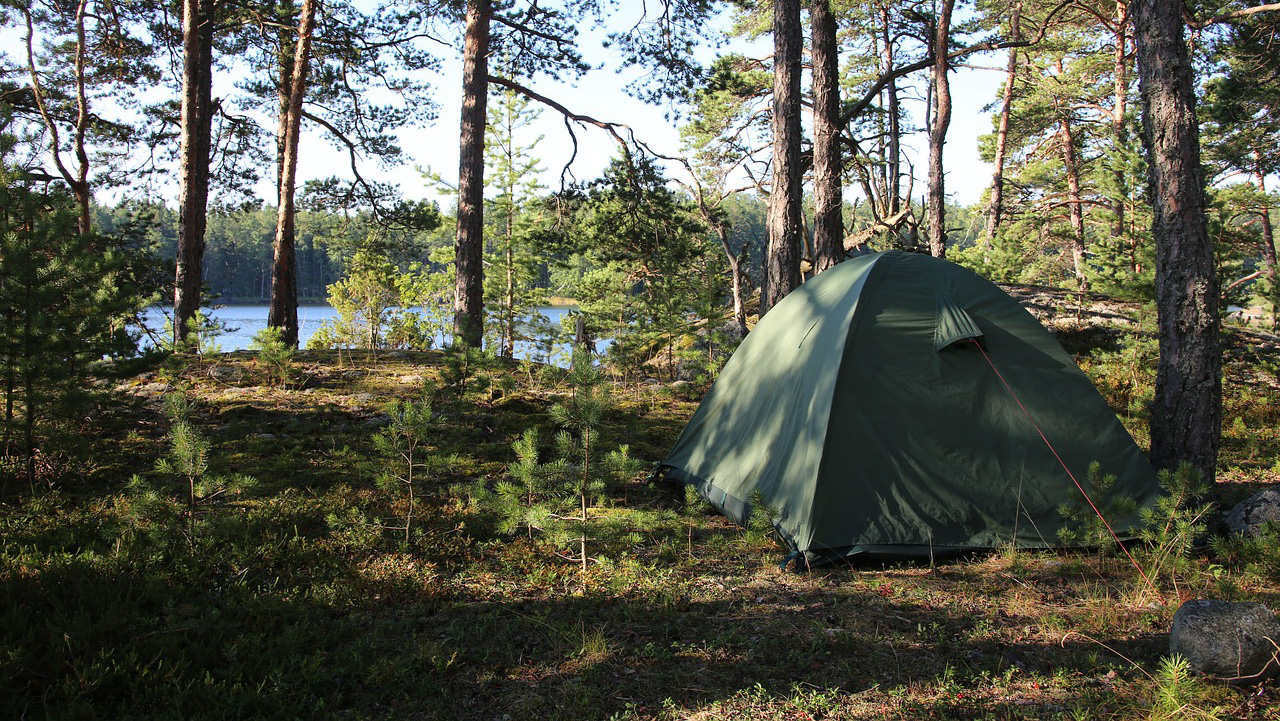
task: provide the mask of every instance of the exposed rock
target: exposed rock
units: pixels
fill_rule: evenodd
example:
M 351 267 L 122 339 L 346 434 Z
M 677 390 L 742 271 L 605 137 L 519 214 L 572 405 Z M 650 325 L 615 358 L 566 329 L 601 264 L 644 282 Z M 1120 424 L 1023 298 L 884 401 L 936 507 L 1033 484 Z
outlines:
M 1226 524 L 1230 531 L 1236 533 L 1243 533 L 1253 536 L 1261 534 L 1268 522 L 1280 525 L 1280 486 L 1272 486 L 1237 504 L 1227 515 Z
M 246 375 L 243 369 L 235 366 L 225 365 L 215 365 L 209 368 L 208 373 L 213 380 L 225 383 L 232 383 L 239 382 L 245 379 Z
M 1260 603 L 1234 603 L 1211 599 L 1196 599 L 1185 602 L 1175 614 L 1170 635 L 1170 652 L 1185 657 L 1195 671 L 1211 676 L 1224 679 L 1248 680 L 1274 674 L 1280 661 L 1280 623 L 1268 607 Z

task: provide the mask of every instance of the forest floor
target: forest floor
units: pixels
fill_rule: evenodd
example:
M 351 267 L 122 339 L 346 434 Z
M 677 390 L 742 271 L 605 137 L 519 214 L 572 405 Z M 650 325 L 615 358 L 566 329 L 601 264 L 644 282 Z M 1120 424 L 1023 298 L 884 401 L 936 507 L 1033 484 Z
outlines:
M 468 484 L 501 481 L 516 459 L 511 443 L 528 428 L 541 428 L 545 446 L 555 425 L 549 410 L 570 393 L 560 372 L 514 363 L 476 369 L 459 393 L 458 369 L 440 353 L 300 353 L 287 384 L 267 383 L 267 368 L 251 352 L 171 361 L 120 385 L 79 433 L 95 451 L 46 488 L 9 485 L 0 504 L 0 711 L 8 718 L 346 718 L 429 719 L 1280 718 L 1280 688 L 1273 684 L 1236 686 L 1199 679 L 1165 660 L 1171 617 L 1181 600 L 1200 597 L 1263 601 L 1280 610 L 1280 561 L 1214 547 L 1156 570 L 1154 590 L 1117 554 L 1001 551 L 943 563 L 828 567 L 800 573 L 778 567 L 785 552 L 769 538 L 683 504 L 640 474 L 609 486 L 590 529 L 587 571 L 562 557 L 575 551 L 523 530 L 504 534 L 493 515 L 466 503 Z M 1151 323 L 1133 306 L 1094 299 L 1074 310 L 1071 295 L 1013 288 L 1076 355 L 1141 444 L 1155 363 Z M 1280 479 L 1280 359 L 1275 336 L 1244 328 L 1229 331 L 1223 454 L 1215 496 L 1225 507 Z M 650 380 L 613 386 L 613 402 L 593 441 L 600 452 L 624 444 L 647 465 L 662 459 L 697 405 L 700 388 Z M 437 389 L 427 457 L 450 460 L 418 475 L 409 538 L 407 494 L 376 483 L 395 463 L 373 441 L 389 424 L 388 402 L 420 398 L 428 385 Z M 186 476 L 156 469 L 175 435 L 162 399 L 177 392 L 192 400 L 187 422 L 209 443 L 206 468 L 190 468 L 204 502 L 192 513 Z M 230 492 L 244 476 L 257 482 L 239 494 Z

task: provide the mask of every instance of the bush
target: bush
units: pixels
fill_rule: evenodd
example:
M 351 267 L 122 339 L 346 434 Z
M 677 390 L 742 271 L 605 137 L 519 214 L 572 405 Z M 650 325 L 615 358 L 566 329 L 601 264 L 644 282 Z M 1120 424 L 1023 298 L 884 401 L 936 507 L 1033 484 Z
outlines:
M 267 369 L 267 382 L 282 386 L 287 384 L 292 374 L 292 362 L 295 350 L 283 341 L 281 329 L 274 327 L 267 327 L 255 334 L 252 340 L 251 349 L 258 351 L 258 359 Z

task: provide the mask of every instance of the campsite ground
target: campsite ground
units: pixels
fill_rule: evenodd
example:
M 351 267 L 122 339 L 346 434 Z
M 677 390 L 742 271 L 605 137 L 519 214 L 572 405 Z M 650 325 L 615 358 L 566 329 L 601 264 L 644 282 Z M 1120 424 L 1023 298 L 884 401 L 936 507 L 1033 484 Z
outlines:
M 1171 616 L 1181 599 L 1207 596 L 1280 605 L 1280 564 L 1274 552 L 1220 545 L 1195 551 L 1186 564 L 1160 563 L 1151 588 L 1122 555 L 1002 551 L 946 563 L 828 568 L 800 574 L 778 568 L 781 550 L 761 532 L 738 529 L 636 476 L 610 486 L 590 525 L 587 573 L 563 558 L 576 547 L 551 545 L 537 532 L 502 533 L 495 514 L 465 503 L 467 484 L 503 480 L 515 458 L 511 443 L 527 428 L 540 427 L 549 448 L 552 406 L 569 395 L 559 374 L 511 364 L 477 372 L 462 395 L 439 392 L 427 455 L 458 457 L 417 482 L 414 529 L 405 540 L 406 494 L 375 483 L 393 464 L 372 441 L 390 420 L 383 406 L 459 377 L 438 352 L 378 356 L 301 354 L 286 388 L 265 384 L 266 368 L 248 352 L 171 364 L 128 382 L 82 429 L 95 460 L 55 487 L 4 489 L 0 567 L 0 712 L 10 717 L 300 717 L 476 719 L 1169 718 L 1214 717 L 1280 719 L 1280 691 L 1275 685 L 1233 686 L 1196 679 L 1164 659 Z M 1243 329 L 1232 333 L 1219 500 L 1229 504 L 1280 478 L 1280 399 L 1274 338 Z M 1069 296 L 1041 297 L 1049 319 L 1141 442 L 1155 352 L 1135 309 L 1120 305 L 1071 310 Z M 601 452 L 622 444 L 646 464 L 661 459 L 696 405 L 697 389 L 644 382 L 618 386 L 594 444 Z M 258 481 L 241 495 L 217 494 L 191 517 L 184 506 L 188 484 L 153 470 L 171 441 L 160 398 L 181 386 L 194 401 L 190 422 L 211 443 L 202 479 L 241 473 Z

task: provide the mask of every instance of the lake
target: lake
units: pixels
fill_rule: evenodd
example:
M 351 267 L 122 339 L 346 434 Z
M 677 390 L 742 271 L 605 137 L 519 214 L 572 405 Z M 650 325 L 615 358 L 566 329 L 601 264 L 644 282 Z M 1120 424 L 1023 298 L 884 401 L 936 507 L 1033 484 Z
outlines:
M 231 305 L 218 307 L 206 313 L 211 317 L 227 327 L 227 331 L 213 340 L 221 352 L 249 349 L 254 335 L 267 326 L 269 305 Z M 336 312 L 331 306 L 302 306 L 298 308 L 299 330 L 299 346 L 303 348 L 325 320 L 336 318 Z M 152 307 L 146 312 L 145 321 L 158 334 L 162 333 L 172 314 L 172 307 Z M 548 318 L 554 327 L 560 327 L 561 318 L 570 312 L 577 310 L 576 306 L 543 306 L 537 308 L 536 312 Z M 545 360 L 537 357 L 545 353 L 536 349 L 535 344 L 527 342 L 516 342 L 515 357 L 523 359 Z M 556 350 L 566 359 L 568 354 L 568 344 L 560 344 Z M 597 341 L 597 351 L 602 352 L 608 347 L 609 341 Z M 436 347 L 441 347 L 446 339 L 442 337 L 437 337 Z

